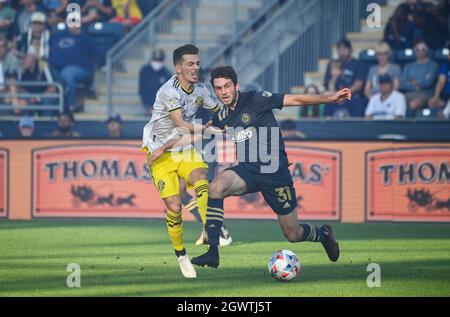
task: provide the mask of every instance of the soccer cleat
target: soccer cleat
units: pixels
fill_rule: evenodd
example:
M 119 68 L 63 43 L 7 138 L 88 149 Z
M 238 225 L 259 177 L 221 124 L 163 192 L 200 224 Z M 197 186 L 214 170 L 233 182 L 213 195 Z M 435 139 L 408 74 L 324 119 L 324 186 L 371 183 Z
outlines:
M 226 225 L 222 225 L 222 226 L 219 239 L 219 245 L 222 246 L 228 246 L 232 244 L 232 240 L 231 235 L 230 236 L 228 229 L 224 226 Z
M 219 265 L 219 256 L 216 256 L 212 255 L 208 252 L 200 256 L 192 258 L 192 264 L 203 267 L 205 266 L 213 268 L 217 268 Z
M 180 267 L 182 273 L 185 278 L 195 278 L 198 276 L 197 275 L 196 271 L 191 262 L 187 254 L 183 255 L 181 255 L 177 257 Z
M 325 236 L 322 242 L 321 242 L 323 246 L 326 251 L 329 258 L 332 262 L 336 262 L 338 259 L 340 254 L 339 245 L 335 239 L 333 235 L 331 226 L 329 225 L 324 225 L 320 228 L 324 231 Z

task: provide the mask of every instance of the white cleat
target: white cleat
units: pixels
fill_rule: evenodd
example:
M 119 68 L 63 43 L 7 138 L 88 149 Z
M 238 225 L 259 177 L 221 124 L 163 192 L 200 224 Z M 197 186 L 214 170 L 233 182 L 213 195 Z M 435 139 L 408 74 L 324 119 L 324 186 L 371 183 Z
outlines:
M 222 246 L 228 246 L 232 244 L 233 240 L 226 227 L 223 226 L 220 233 L 219 241 L 219 245 Z M 207 245 L 208 243 L 206 232 L 203 230 L 200 235 L 195 244 L 198 245 Z
M 177 257 L 180 267 L 182 273 L 185 278 L 195 278 L 198 276 L 197 275 L 196 271 L 191 262 L 187 254 L 185 255 L 179 256 Z

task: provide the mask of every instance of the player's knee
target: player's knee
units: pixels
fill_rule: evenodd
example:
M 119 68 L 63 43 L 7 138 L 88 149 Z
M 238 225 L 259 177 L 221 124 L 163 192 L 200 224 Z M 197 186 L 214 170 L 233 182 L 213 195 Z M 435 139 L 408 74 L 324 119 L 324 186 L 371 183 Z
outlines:
M 215 199 L 223 199 L 224 197 L 224 192 L 225 188 L 224 187 L 220 182 L 214 181 L 211 184 L 210 182 L 209 191 L 209 197 Z
M 171 212 L 176 213 L 181 213 L 182 209 L 182 205 L 180 200 L 175 199 L 171 200 L 165 200 L 166 206 Z

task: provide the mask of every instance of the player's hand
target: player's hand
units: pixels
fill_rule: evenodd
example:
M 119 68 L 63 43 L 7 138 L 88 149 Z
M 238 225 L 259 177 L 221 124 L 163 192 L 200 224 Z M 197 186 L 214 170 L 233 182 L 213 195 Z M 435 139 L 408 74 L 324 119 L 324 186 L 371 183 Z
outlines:
M 334 95 L 330 96 L 331 103 L 340 103 L 349 100 L 351 100 L 352 96 L 352 93 L 350 89 L 349 88 L 345 88 L 335 93 Z
M 212 126 L 212 121 L 209 121 L 204 127 L 204 132 L 208 133 L 209 134 L 223 134 L 225 130 Z
M 162 148 L 159 148 L 155 150 L 151 153 L 150 160 L 149 164 L 151 165 L 166 151 Z

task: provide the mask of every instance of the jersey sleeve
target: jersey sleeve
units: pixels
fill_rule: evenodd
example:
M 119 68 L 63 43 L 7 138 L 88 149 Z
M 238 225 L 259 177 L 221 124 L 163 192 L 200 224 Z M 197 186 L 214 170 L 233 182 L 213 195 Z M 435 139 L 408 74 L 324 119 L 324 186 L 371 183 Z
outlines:
M 224 127 L 224 126 L 220 120 L 219 119 L 219 115 L 220 114 L 216 113 L 211 120 L 212 121 L 212 125 L 213 127 L 217 127 L 221 129 L 225 128 Z
M 207 110 L 211 111 L 216 112 L 221 109 L 221 105 L 215 97 L 211 94 L 210 90 L 205 87 L 203 87 L 203 91 L 202 94 L 203 100 L 202 107 Z
M 181 97 L 179 93 L 174 89 L 162 89 L 160 92 L 160 96 L 161 104 L 162 102 L 167 109 L 169 113 L 174 111 L 182 108 L 181 102 L 180 101 Z
M 268 91 L 262 91 L 264 92 L 260 92 L 256 93 L 255 98 L 255 103 L 257 111 L 261 111 L 262 112 L 270 110 L 275 109 L 275 108 L 282 109 L 283 107 L 284 94 L 274 93 L 272 93 Z

